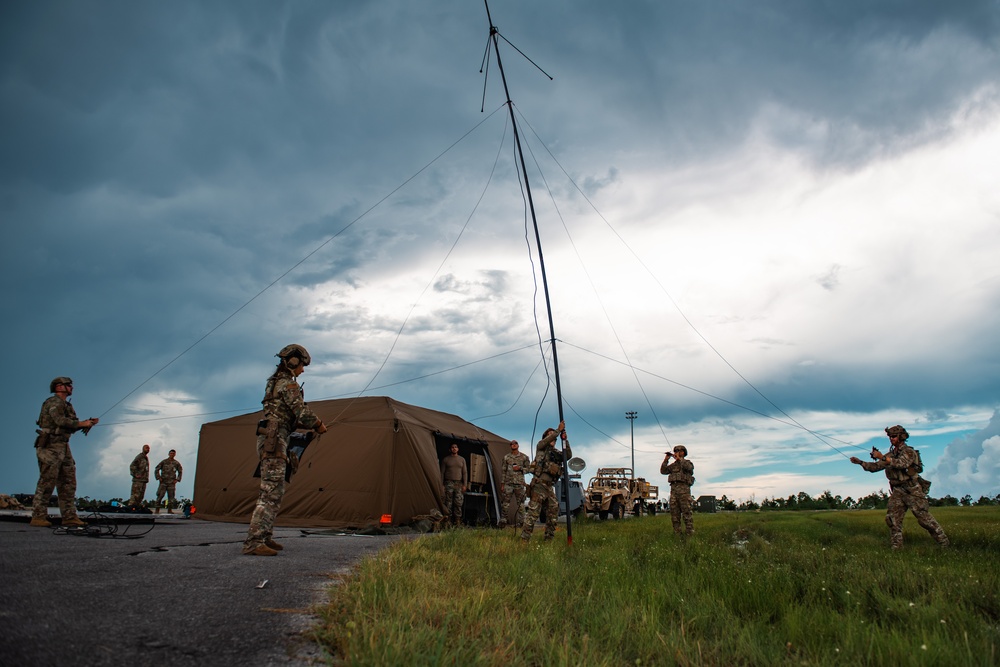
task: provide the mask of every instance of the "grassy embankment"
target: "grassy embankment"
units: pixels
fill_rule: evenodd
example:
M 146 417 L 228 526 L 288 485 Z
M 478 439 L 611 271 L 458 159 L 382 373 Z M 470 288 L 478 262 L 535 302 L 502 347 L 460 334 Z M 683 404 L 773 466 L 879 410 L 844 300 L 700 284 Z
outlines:
M 567 547 L 563 523 L 554 542 L 542 543 L 540 530 L 525 548 L 510 530 L 458 530 L 398 543 L 363 563 L 334 588 L 314 637 L 339 659 L 351 665 L 588 665 L 994 665 L 1000 664 L 1000 507 L 934 508 L 952 541 L 951 549 L 941 549 L 908 515 L 905 526 L 906 547 L 898 553 L 889 550 L 883 511 L 785 512 L 695 515 L 697 533 L 686 541 L 673 536 L 668 515 L 613 522 L 581 521 L 573 525 L 574 544 Z

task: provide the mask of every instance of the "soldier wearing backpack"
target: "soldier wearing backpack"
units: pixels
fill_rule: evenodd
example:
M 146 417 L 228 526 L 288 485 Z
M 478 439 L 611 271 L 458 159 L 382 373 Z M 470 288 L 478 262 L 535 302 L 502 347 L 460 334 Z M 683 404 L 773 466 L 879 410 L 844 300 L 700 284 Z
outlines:
M 919 453 L 906 444 L 909 434 L 902 426 L 898 425 L 884 429 L 892 444 L 887 455 L 873 447 L 871 455 L 874 461 L 865 463 L 856 457 L 849 458 L 852 463 L 860 465 L 869 473 L 884 470 L 890 486 L 890 495 L 885 519 L 890 531 L 890 541 L 892 549 L 900 549 L 903 544 L 903 520 L 908 509 L 912 512 L 921 527 L 928 531 L 941 546 L 948 546 L 950 542 L 944 531 L 930 512 L 927 494 L 930 483 L 919 476 L 923 469 Z

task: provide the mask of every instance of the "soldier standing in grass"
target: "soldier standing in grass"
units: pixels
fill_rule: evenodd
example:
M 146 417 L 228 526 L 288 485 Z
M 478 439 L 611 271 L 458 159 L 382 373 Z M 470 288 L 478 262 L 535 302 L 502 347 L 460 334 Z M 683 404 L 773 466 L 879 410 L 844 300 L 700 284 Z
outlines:
M 667 452 L 664 460 L 661 465 L 660 473 L 668 475 L 668 481 L 670 485 L 670 494 L 669 501 L 673 531 L 677 534 L 682 534 L 682 519 L 686 530 L 686 534 L 690 535 L 694 533 L 693 520 L 691 486 L 694 482 L 693 472 L 694 464 L 686 459 L 687 453 L 686 446 L 678 445 L 673 448 L 673 453 Z M 672 453 L 676 460 L 670 462 Z
M 524 477 L 525 470 L 530 463 L 529 457 L 519 451 L 519 444 L 515 439 L 510 442 L 511 452 L 505 455 L 502 462 L 502 475 L 500 501 L 500 515 L 498 525 L 501 529 L 506 527 L 511 498 L 515 500 L 517 504 L 515 526 L 523 525 L 524 513 L 524 503 L 526 487 Z
M 545 431 L 541 440 L 537 443 L 535 459 L 528 471 L 534 475 L 530 488 L 529 503 L 521 535 L 522 542 L 527 543 L 530 539 L 534 529 L 534 525 L 540 515 L 543 504 L 546 508 L 545 540 L 553 540 L 556 529 L 559 511 L 559 505 L 555 490 L 555 485 L 563 470 L 563 461 L 572 457 L 570 445 L 566 434 L 564 422 L 560 422 L 557 428 L 550 428 Z M 564 442 L 562 452 L 553 444 L 560 436 Z
M 47 516 L 49 499 L 54 489 L 58 488 L 58 500 L 63 526 L 82 526 L 86 525 L 78 516 L 75 504 L 76 480 L 76 465 L 69 446 L 70 435 L 81 429 L 85 435 L 99 420 L 95 418 L 79 421 L 70 400 L 73 392 L 73 380 L 67 377 L 57 377 L 50 382 L 50 390 L 53 394 L 43 403 L 37 423 L 39 427 L 35 445 L 40 474 L 33 500 L 31 526 L 48 527 L 52 525 Z
M 302 345 L 292 344 L 283 348 L 277 355 L 279 362 L 272 376 L 268 379 L 263 400 L 264 416 L 257 428 L 257 451 L 260 458 L 260 491 L 242 551 L 243 555 L 273 556 L 284 547 L 273 540 L 273 526 L 285 489 L 285 473 L 288 462 L 289 435 L 298 428 L 312 429 L 319 434 L 326 433 L 327 427 L 306 405 L 297 378 L 311 362 L 311 357 Z
M 929 511 L 929 502 L 926 494 L 930 484 L 918 476 L 923 467 L 918 454 L 906 444 L 909 437 L 908 433 L 900 424 L 884 429 L 891 442 L 889 453 L 883 455 L 879 450 L 873 447 L 872 456 L 875 460 L 871 462 L 862 461 L 856 457 L 851 457 L 850 461 L 869 472 L 875 472 L 884 470 L 890 486 L 890 493 L 885 520 L 890 530 L 890 543 L 892 549 L 901 549 L 903 544 L 903 522 L 907 509 L 911 511 L 921 527 L 928 531 L 940 546 L 949 546 L 950 542 L 943 529 Z
M 149 462 L 148 455 L 150 448 L 149 444 L 144 444 L 140 453 L 135 457 L 130 465 L 130 472 L 132 479 L 132 484 L 129 502 L 128 503 L 129 507 L 139 507 L 143 501 L 145 492 L 149 479 Z
M 161 461 L 155 468 L 155 478 L 160 482 L 156 495 L 156 506 L 155 513 L 159 513 L 160 505 L 165 493 L 167 496 L 167 514 L 173 514 L 172 507 L 175 501 L 175 494 L 176 484 L 182 480 L 183 469 L 180 462 L 176 460 L 176 450 L 171 449 L 168 453 L 168 458 Z
M 450 454 L 441 460 L 441 472 L 444 488 L 445 510 L 445 516 L 452 526 L 456 527 L 461 524 L 464 501 L 464 494 L 468 485 L 468 469 L 465 459 L 459 455 L 459 447 L 454 442 L 450 447 Z

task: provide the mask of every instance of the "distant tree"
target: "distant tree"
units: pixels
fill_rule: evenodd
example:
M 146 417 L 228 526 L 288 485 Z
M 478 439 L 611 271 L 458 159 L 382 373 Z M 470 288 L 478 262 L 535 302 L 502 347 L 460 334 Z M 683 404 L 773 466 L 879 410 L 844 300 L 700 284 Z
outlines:
M 934 506 L 957 506 L 959 503 L 958 499 L 950 495 L 946 495 L 941 498 L 934 500 L 930 503 Z
M 99 506 L 99 501 L 93 500 L 88 496 L 85 496 L 76 498 L 76 505 L 78 510 L 83 511 L 91 511 L 95 509 Z
M 825 490 L 820 497 L 816 499 L 818 504 L 827 509 L 836 509 L 840 507 L 841 503 L 841 497 L 833 495 L 830 490 Z
M 858 499 L 856 505 L 857 509 L 886 509 L 888 501 L 888 496 L 882 489 L 880 491 Z
M 984 495 L 983 494 L 975 503 L 976 506 L 990 506 L 995 504 L 994 500 Z
M 785 504 L 788 509 L 796 509 L 797 505 L 797 497 L 794 495 L 790 495 L 786 500 Z
M 727 497 L 724 494 L 718 502 L 718 509 L 722 511 L 733 511 L 737 510 L 737 506 L 735 502 Z
M 967 494 L 960 499 L 960 504 L 967 507 L 972 505 L 972 499 L 971 495 Z
M 752 498 L 746 501 L 745 501 L 738 506 L 738 510 L 743 511 L 754 511 L 760 508 L 759 506 Z

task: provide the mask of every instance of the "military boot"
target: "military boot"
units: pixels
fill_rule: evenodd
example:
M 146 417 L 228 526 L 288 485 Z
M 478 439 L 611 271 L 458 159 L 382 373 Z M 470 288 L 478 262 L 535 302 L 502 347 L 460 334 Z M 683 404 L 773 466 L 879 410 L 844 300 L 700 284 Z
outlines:
M 278 552 L 265 544 L 261 544 L 253 548 L 245 547 L 242 552 L 243 555 L 264 556 L 275 556 Z
M 173 510 L 170 508 L 167 509 L 167 514 L 174 514 Z
M 267 539 L 264 544 L 269 548 L 276 551 L 281 551 L 284 547 L 279 543 L 278 543 L 272 539 Z
M 29 525 L 37 527 L 51 527 L 52 523 L 44 517 L 32 517 Z
M 73 517 L 68 519 L 62 518 L 61 525 L 65 527 L 80 527 L 85 526 L 88 524 L 82 520 L 78 517 Z
M 160 512 L 160 508 L 158 507 L 156 507 L 154 511 L 154 514 L 159 514 Z

